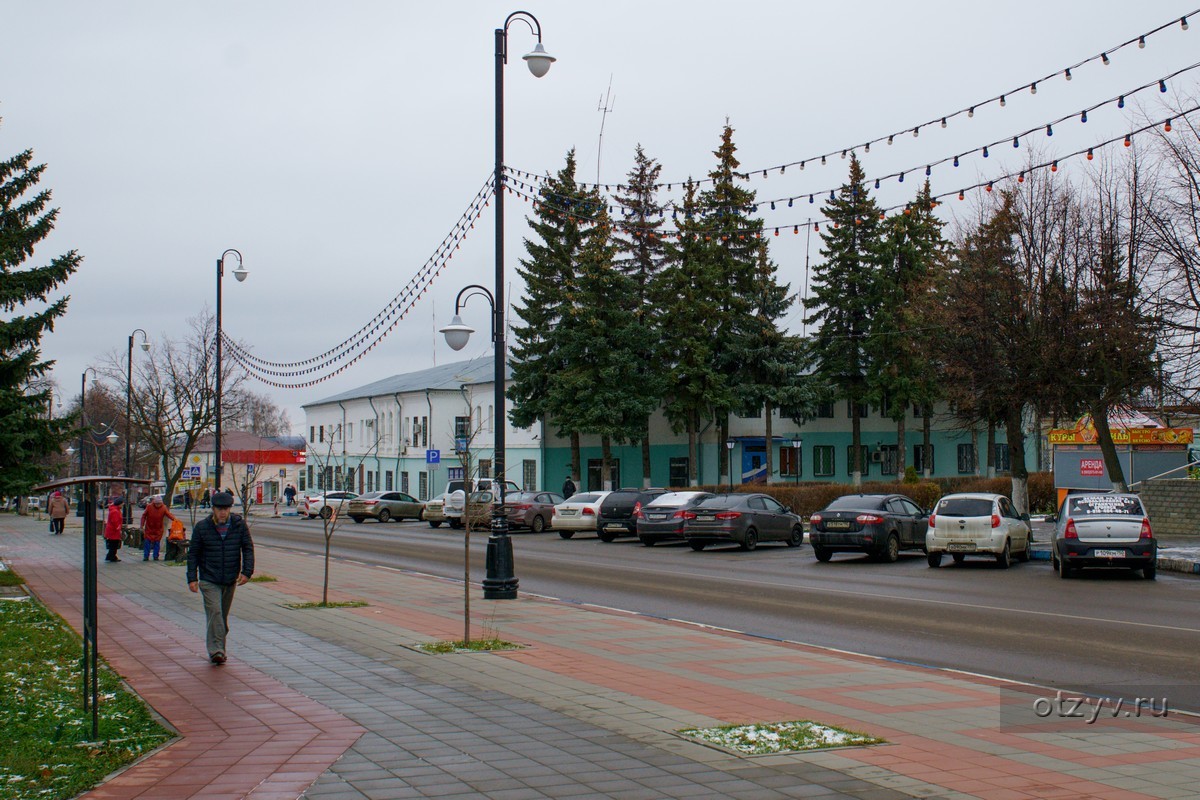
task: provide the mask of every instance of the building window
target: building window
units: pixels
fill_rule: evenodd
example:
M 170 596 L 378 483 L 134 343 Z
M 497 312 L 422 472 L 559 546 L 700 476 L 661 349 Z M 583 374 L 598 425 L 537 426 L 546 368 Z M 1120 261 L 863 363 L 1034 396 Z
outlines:
M 347 423 L 347 436 L 346 440 L 353 443 L 353 423 Z
M 492 459 L 479 459 L 479 477 L 484 478 L 488 478 L 492 477 Z
M 869 447 L 866 445 L 860 445 L 860 466 L 861 474 L 866 475 L 870 473 L 870 466 Z M 847 447 L 847 475 L 852 475 L 854 470 L 853 455 L 853 444 Z
M 393 472 L 390 470 L 385 470 L 385 484 L 384 491 L 392 491 L 394 487 L 393 486 Z
M 816 409 L 816 417 L 832 419 L 835 413 L 834 404 L 831 400 L 827 402 L 818 402 Z
M 325 426 L 321 425 L 319 429 L 319 437 L 318 441 L 322 444 L 325 440 Z
M 832 477 L 835 473 L 835 447 L 831 445 L 821 445 L 812 447 L 813 455 L 813 473 L 815 477 Z
M 537 461 L 530 459 L 526 459 L 522 461 L 522 488 L 526 491 L 537 491 Z
M 897 445 L 883 445 L 878 449 L 882 455 L 881 468 L 882 475 L 896 475 L 898 468 L 898 456 L 899 454 Z
M 316 442 L 315 426 L 310 426 L 309 442 L 312 443 Z
M 372 471 L 368 471 L 366 475 L 367 480 L 366 491 L 369 492 L 374 492 L 374 474 Z
M 925 462 L 925 447 L 921 444 L 917 444 L 913 446 L 913 465 L 915 470 L 919 473 L 923 473 L 926 467 Z M 934 471 L 934 448 L 931 442 L 929 449 L 929 461 L 928 468 L 931 475 Z
M 487 428 L 488 432 L 493 432 L 494 421 L 494 408 L 493 404 L 488 406 Z
M 475 406 L 474 426 L 479 426 L 475 429 L 482 431 L 484 419 L 483 421 L 482 406 Z
M 428 473 L 423 471 L 419 473 L 419 490 L 418 499 L 422 501 L 428 500 L 429 495 L 428 478 Z M 407 484 L 407 473 L 404 474 L 405 483 Z
M 345 480 L 343 488 L 348 491 L 353 491 L 356 484 L 355 479 L 355 473 L 356 471 L 354 467 L 346 467 L 346 471 Z
M 409 473 L 406 471 L 400 473 L 400 491 L 407 493 L 410 493 L 410 488 Z
M 968 443 L 966 444 L 959 444 L 957 448 L 957 466 L 959 474 L 973 474 L 977 472 L 977 465 L 975 449 L 973 444 Z
M 780 449 L 780 474 L 797 478 L 802 477 L 802 448 L 794 447 L 785 442 Z
M 869 414 L 869 404 L 859 402 L 858 404 L 858 415 L 860 419 L 866 418 Z M 853 418 L 854 410 L 854 405 L 851 401 L 847 401 L 847 418 Z
M 995 443 L 994 448 L 994 460 L 996 472 L 1009 472 L 1011 469 L 1010 456 L 1010 450 L 1007 443 Z
M 760 419 L 762 415 L 762 410 L 761 406 L 751 407 L 740 409 L 737 413 L 737 417 L 745 419 Z
M 457 440 L 461 440 L 468 441 L 471 437 L 471 418 L 468 416 L 456 416 L 454 424 L 454 435 Z
M 892 403 L 889 397 L 885 396 L 881 399 L 880 406 L 880 416 L 887 419 L 890 415 L 892 410 Z
M 688 486 L 690 480 L 689 459 L 686 457 L 673 457 L 669 459 L 669 486 Z
M 314 468 L 311 464 L 306 467 L 308 485 L 311 486 L 313 485 L 314 477 Z
M 421 446 L 428 448 L 428 417 L 423 416 L 421 419 Z

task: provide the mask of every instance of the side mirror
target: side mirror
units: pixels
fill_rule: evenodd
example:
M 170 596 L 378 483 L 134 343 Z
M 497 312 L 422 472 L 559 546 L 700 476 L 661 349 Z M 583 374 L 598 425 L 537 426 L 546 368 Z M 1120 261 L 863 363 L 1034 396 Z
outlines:
M 1020 515 L 1020 519 L 1028 524 L 1031 520 L 1031 516 L 1027 513 L 1024 513 Z

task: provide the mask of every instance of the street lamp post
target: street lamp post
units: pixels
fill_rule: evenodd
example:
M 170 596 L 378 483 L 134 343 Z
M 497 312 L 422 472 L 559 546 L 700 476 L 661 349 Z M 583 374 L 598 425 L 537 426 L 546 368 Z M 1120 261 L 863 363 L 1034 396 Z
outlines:
M 725 441 L 725 446 L 727 450 L 727 466 L 729 478 L 729 490 L 732 495 L 734 489 L 734 485 L 732 461 L 732 454 L 735 446 L 735 442 L 732 438 Z
M 525 22 L 537 39 L 534 50 L 522 57 L 534 77 L 543 77 L 555 60 L 542 46 L 540 22 L 526 11 L 515 11 L 506 18 L 503 27 L 495 29 L 495 129 L 494 198 L 496 211 L 495 232 L 495 285 L 493 293 L 480 286 L 469 286 L 460 291 L 451 325 L 441 329 L 452 349 L 458 350 L 465 346 L 472 329 L 464 325 L 458 313 L 464 293 L 471 289 L 486 296 L 492 304 L 492 331 L 494 346 L 494 477 L 499 483 L 494 502 L 486 562 L 486 575 L 483 585 L 485 599 L 516 599 L 519 581 L 515 576 L 511 542 L 503 506 L 505 499 L 505 394 L 506 348 L 503 312 L 505 307 L 504 286 L 505 280 L 504 251 L 503 76 L 508 53 L 507 36 L 509 25 L 518 20 Z
M 791 444 L 793 455 L 793 471 L 795 479 L 795 483 L 798 485 L 800 470 L 802 451 L 802 439 L 796 438 L 791 439 Z
M 224 251 L 216 263 L 217 270 L 216 283 L 216 325 L 215 348 L 215 425 L 214 454 L 215 465 L 214 492 L 220 489 L 223 468 L 221 451 L 222 443 L 222 284 L 225 258 L 231 254 L 236 255 L 239 264 L 232 272 L 239 282 L 243 282 L 249 273 L 243 266 L 242 254 L 238 250 L 231 248 Z
M 142 336 L 141 348 L 145 351 L 149 351 L 149 345 L 148 336 L 144 330 L 137 328 L 128 336 L 127 363 L 127 387 L 125 425 L 125 454 L 124 477 L 131 478 L 131 423 L 132 371 L 132 360 L 135 335 L 140 332 Z M 125 483 L 124 488 L 125 503 L 124 516 L 126 521 L 130 520 L 132 515 L 132 506 L 129 499 L 129 484 Z

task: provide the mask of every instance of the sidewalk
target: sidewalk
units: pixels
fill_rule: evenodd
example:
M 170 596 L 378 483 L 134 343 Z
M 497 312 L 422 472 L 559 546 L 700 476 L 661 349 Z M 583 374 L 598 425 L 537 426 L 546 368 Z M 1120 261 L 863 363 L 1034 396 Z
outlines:
M 293 610 L 284 603 L 319 599 L 323 563 L 316 557 L 260 546 L 258 570 L 280 580 L 240 588 L 231 619 L 230 664 L 213 668 L 204 658 L 200 600 L 185 590 L 183 568 L 138 561 L 131 550 L 121 564 L 100 564 L 100 653 L 182 734 L 180 739 L 85 795 L 90 798 L 437 798 L 753 798 L 845 797 L 875 800 L 898 798 L 1195 798 L 1200 784 L 1200 720 L 1173 712 L 1168 718 L 1103 716 L 1094 723 L 1033 714 L 1033 702 L 1054 692 L 1013 683 L 537 598 L 491 602 L 472 589 L 474 635 L 493 635 L 528 645 L 517 652 L 433 656 L 415 650 L 420 642 L 462 638 L 462 585 L 392 569 L 339 561 L 332 566 L 332 600 L 367 600 L 364 608 Z M 54 538 L 33 520 L 0 516 L 0 557 L 10 560 L 41 599 L 78 627 L 80 531 Z M 724 723 L 810 719 L 881 736 L 886 745 L 745 758 L 683 738 L 675 731 Z

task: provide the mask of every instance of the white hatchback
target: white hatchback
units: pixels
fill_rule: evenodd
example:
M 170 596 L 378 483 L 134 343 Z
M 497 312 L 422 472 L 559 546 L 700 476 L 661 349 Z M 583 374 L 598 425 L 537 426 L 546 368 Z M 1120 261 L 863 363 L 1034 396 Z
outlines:
M 558 531 L 561 538 L 570 539 L 577 531 L 595 531 L 601 502 L 612 492 L 609 491 L 600 491 L 574 494 L 564 502 L 555 506 L 550 527 Z
M 1028 561 L 1030 557 L 1030 534 L 1029 517 L 1018 513 L 1010 500 L 1003 495 L 979 493 L 949 494 L 940 499 L 931 514 L 926 535 L 926 553 L 930 567 L 939 567 L 944 554 L 949 553 L 956 564 L 960 563 L 969 555 L 984 555 L 994 558 L 1001 568 L 1008 568 L 1013 560 Z

